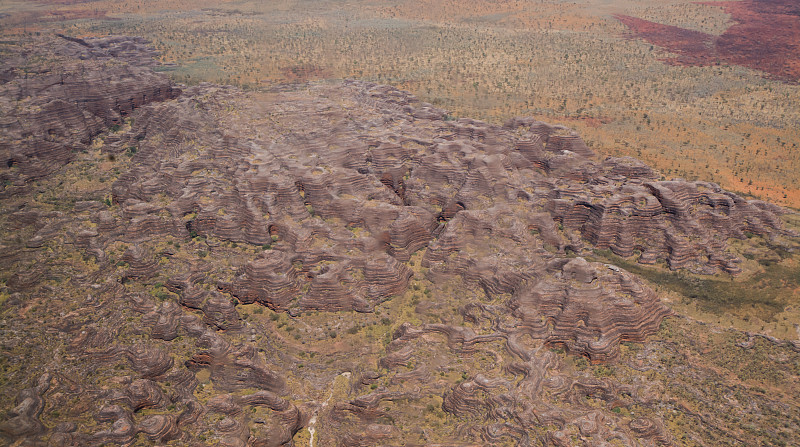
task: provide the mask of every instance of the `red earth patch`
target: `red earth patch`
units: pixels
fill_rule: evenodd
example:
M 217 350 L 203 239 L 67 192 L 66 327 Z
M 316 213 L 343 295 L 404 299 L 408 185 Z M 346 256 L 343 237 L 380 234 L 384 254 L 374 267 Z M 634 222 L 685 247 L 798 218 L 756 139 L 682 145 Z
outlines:
M 701 3 L 721 7 L 737 22 L 719 36 L 668 25 L 664 25 L 625 15 L 615 15 L 634 35 L 678 55 L 679 56 L 666 62 L 678 65 L 709 66 L 725 63 L 738 65 L 766 72 L 773 78 L 792 83 L 800 82 L 800 4 L 795 0 L 745 0 L 715 3 Z

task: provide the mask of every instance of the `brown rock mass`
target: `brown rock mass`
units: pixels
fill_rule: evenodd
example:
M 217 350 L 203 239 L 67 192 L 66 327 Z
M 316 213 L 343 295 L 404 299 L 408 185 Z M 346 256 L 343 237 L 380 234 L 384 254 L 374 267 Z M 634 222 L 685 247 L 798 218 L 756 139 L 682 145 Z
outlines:
M 138 38 L 77 39 L 40 38 L 41 63 L 24 64 L 32 48 L 13 48 L 2 61 L 0 92 L 0 198 L 18 200 L 0 223 L 18 237 L 2 239 L 0 263 L 6 271 L 0 303 L 25 322 L 26 314 L 52 305 L 54 322 L 39 324 L 52 350 L 27 349 L 15 334 L 3 347 L 39 360 L 33 367 L 11 357 L 7 371 L 25 371 L 39 379 L 16 388 L 0 423 L 0 436 L 14 445 L 179 445 L 288 446 L 300 431 L 323 445 L 395 445 L 410 436 L 440 445 L 515 443 L 519 445 L 571 445 L 578 436 L 589 445 L 670 445 L 669 427 L 657 416 L 659 389 L 645 375 L 626 381 L 579 372 L 577 367 L 617 361 L 621 342 L 644 342 L 671 312 L 642 278 L 597 258 L 608 250 L 632 263 L 655 264 L 703 275 L 742 271 L 727 242 L 756 235 L 768 240 L 796 235 L 782 227 L 780 207 L 734 195 L 711 183 L 667 179 L 630 157 L 600 160 L 573 130 L 521 117 L 500 126 L 465 118 L 453 120 L 443 111 L 393 87 L 362 82 L 311 83 L 250 92 L 217 85 L 177 86 L 150 69 L 152 51 Z M 112 181 L 72 200 L 51 199 L 52 209 L 38 209 L 33 200 L 48 196 L 35 183 L 66 174 L 83 151 L 102 155 L 95 168 L 115 173 Z M 435 433 L 395 422 L 409 401 L 425 409 L 420 418 L 443 430 Z M 26 333 L 15 326 L 3 313 L 4 334 Z M 299 317 L 330 315 L 318 328 Z M 477 369 L 456 370 L 465 358 Z M 559 357 L 560 348 L 578 357 Z M 348 365 L 333 373 L 328 365 Z

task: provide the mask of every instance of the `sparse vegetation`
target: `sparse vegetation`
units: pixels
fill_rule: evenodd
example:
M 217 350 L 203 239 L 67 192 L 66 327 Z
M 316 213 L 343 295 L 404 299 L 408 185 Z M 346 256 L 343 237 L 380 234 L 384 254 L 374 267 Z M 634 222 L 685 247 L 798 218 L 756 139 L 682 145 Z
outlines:
M 768 240 L 751 231 L 728 246 L 744 260 L 742 276 L 705 276 L 635 263 L 641 251 L 626 259 L 579 244 L 564 249 L 541 241 L 550 229 L 520 229 L 518 241 L 498 232 L 472 235 L 479 243 L 461 249 L 463 270 L 484 250 L 506 262 L 509 244 L 534 239 L 541 254 L 533 276 L 515 283 L 513 292 L 496 293 L 532 262 L 531 250 L 512 265 L 489 264 L 472 279 L 449 273 L 425 257 L 427 248 L 390 260 L 404 265 L 406 290 L 386 292 L 361 287 L 370 274 L 362 257 L 348 265 L 338 259 L 384 235 L 326 215 L 326 204 L 281 214 L 260 198 L 242 208 L 258 217 L 247 237 L 220 238 L 211 228 L 241 211 L 231 199 L 215 209 L 202 193 L 179 207 L 164 193 L 145 203 L 149 182 L 131 201 L 112 193 L 112 184 L 162 147 L 153 134 L 123 138 L 135 123 L 130 118 L 107 129 L 56 174 L 29 181 L 30 192 L 5 198 L 0 215 L 4 270 L 0 272 L 0 409 L 16 407 L 15 394 L 45 371 L 58 371 L 37 415 L 48 431 L 64 422 L 75 422 L 79 433 L 98 433 L 114 425 L 95 411 L 103 405 L 120 405 L 138 428 L 145 418 L 199 409 L 201 423 L 178 427 L 189 436 L 175 442 L 227 443 L 221 427 L 238 425 L 248 442 L 272 441 L 279 424 L 301 420 L 306 426 L 285 443 L 331 445 L 373 435 L 385 444 L 444 445 L 486 443 L 517 446 L 521 432 L 536 444 L 560 429 L 569 443 L 594 443 L 610 429 L 634 437 L 636 423 L 662 422 L 675 445 L 729 444 L 791 445 L 800 427 L 800 356 L 794 346 L 800 273 L 797 241 L 782 234 Z M 161 67 L 177 80 L 230 82 L 256 91 L 283 82 L 352 77 L 398 85 L 439 106 L 451 108 L 444 121 L 472 115 L 499 122 L 513 115 L 530 115 L 575 126 L 601 154 L 641 156 L 663 168 L 665 176 L 707 177 L 752 194 L 797 203 L 797 86 L 765 80 L 752 71 L 724 66 L 684 68 L 662 64 L 663 52 L 640 41 L 621 38 L 622 26 L 588 8 L 598 3 L 432 2 L 313 2 L 305 12 L 284 1 L 234 4 L 143 2 L 132 4 L 101 0 L 92 6 L 125 18 L 106 22 L 98 12 L 62 22 L 68 34 L 146 33 L 176 66 Z M 645 344 L 623 336 L 618 359 L 601 365 L 545 339 L 553 325 L 538 308 L 508 305 L 521 290 L 539 292 L 536 281 L 554 274 L 546 261 L 580 256 L 612 264 L 648 280 L 675 312 Z M 678 1 L 670 6 L 635 0 L 625 6 L 643 17 L 719 36 L 729 25 L 716 6 Z M 284 256 L 286 268 L 255 284 L 252 295 L 235 291 L 236 281 L 247 275 L 252 262 L 278 262 Z M 217 409 L 270 388 L 273 373 L 281 378 L 273 399 L 287 399 L 287 413 L 257 403 L 233 411 Z M 130 409 L 130 385 L 140 378 L 165 396 L 151 407 Z M 171 218 L 178 228 L 150 238 L 127 217 L 145 215 L 160 224 Z M 168 362 L 164 372 L 132 361 L 146 349 L 158 350 Z M 173 166 L 194 166 L 201 143 L 187 137 L 185 154 Z M 193 173 L 224 193 L 221 170 L 205 169 Z M 321 234 L 337 226 L 347 247 L 327 245 Z M 285 138 L 277 116 L 264 112 L 264 126 Z M 303 301 L 319 291 L 337 312 Z M 106 228 L 115 221 L 131 233 L 115 241 Z M 26 280 L 30 271 L 39 275 L 31 292 L 13 293 Z M 239 114 L 232 105 L 205 112 L 201 100 L 194 112 Z M 288 222 L 297 217 L 313 231 L 295 233 Z M 597 284 L 573 282 L 567 290 L 588 291 Z M 342 273 L 336 281 L 314 283 L 328 272 Z M 627 306 L 639 307 L 625 291 L 616 298 Z M 321 258 L 293 249 L 307 242 Z M 561 236 L 575 236 L 573 228 L 557 223 Z M 129 445 L 154 443 L 142 432 Z M 800 226 L 800 217 L 784 216 L 790 227 Z M 58 4 L 61 13 L 86 5 Z M 404 189 L 417 179 L 407 170 Z M 17 19 L 0 13 L 0 25 Z M 446 202 L 430 206 L 441 214 Z M 522 199 L 511 206 L 532 208 Z M 5 27 L 0 33 L 28 33 Z
M 560 3 L 513 4 L 481 1 L 464 4 L 449 1 L 425 4 L 424 13 L 405 4 L 364 7 L 323 4 L 312 10 L 295 11 L 278 3 L 248 4 L 246 8 L 223 15 L 205 11 L 183 18 L 167 13 L 170 3 L 153 5 L 100 2 L 97 7 L 113 12 L 132 14 L 126 21 L 112 22 L 93 20 L 67 23 L 69 33 L 79 35 L 112 29 L 120 33 L 149 36 L 161 52 L 163 61 L 178 63 L 166 72 L 180 81 L 190 83 L 205 81 L 235 84 L 248 89 L 280 83 L 320 79 L 356 78 L 396 85 L 452 112 L 445 117 L 470 116 L 501 122 L 516 115 L 531 115 L 575 127 L 594 149 L 604 154 L 639 156 L 669 177 L 700 178 L 715 181 L 724 187 L 796 206 L 800 205 L 800 160 L 797 156 L 800 141 L 794 129 L 800 108 L 797 86 L 764 79 L 760 72 L 733 66 L 681 67 L 663 63 L 671 55 L 644 41 L 624 38 L 625 27 L 613 18 L 596 14 L 593 2 L 583 5 Z M 717 35 L 730 26 L 729 17 L 720 9 L 687 1 L 667 6 L 639 0 L 616 12 Z M 358 27 L 342 20 L 338 11 L 352 18 Z M 619 71 L 625 70 L 625 79 L 620 82 Z
M 770 320 L 786 306 L 790 304 L 794 291 L 800 286 L 800 271 L 795 263 L 782 263 L 769 260 L 758 260 L 763 267 L 763 271 L 756 273 L 745 279 L 738 279 L 731 277 L 714 277 L 695 275 L 681 270 L 672 272 L 667 269 L 644 266 L 616 256 L 609 250 L 595 250 L 595 254 L 608 261 L 648 280 L 655 285 L 678 293 L 686 299 L 696 304 L 705 311 L 720 313 L 726 312 L 744 315 L 757 316 L 763 320 Z

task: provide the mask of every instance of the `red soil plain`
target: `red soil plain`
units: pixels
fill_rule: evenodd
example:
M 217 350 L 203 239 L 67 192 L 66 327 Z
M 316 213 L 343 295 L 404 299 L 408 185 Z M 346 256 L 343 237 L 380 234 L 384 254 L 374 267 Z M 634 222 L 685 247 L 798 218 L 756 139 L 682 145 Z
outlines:
M 771 78 L 796 84 L 800 78 L 800 5 L 794 0 L 747 0 L 743 1 L 699 3 L 707 5 L 722 7 L 736 23 L 719 36 L 657 23 L 625 15 L 614 16 L 630 29 L 633 34 L 678 55 L 667 62 L 679 65 L 707 66 L 728 63 L 767 72 Z

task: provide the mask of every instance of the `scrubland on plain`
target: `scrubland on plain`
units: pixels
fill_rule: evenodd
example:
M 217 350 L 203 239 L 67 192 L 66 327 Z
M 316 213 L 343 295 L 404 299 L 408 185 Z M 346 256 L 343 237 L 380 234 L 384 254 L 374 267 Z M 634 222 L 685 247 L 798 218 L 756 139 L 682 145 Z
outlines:
M 683 66 L 673 63 L 677 56 L 632 34 L 614 15 L 620 14 L 718 37 L 735 24 L 724 8 L 713 3 L 628 1 L 609 4 L 593 0 L 581 2 L 480 1 L 472 2 L 383 2 L 379 1 L 329 2 L 98 2 L 56 6 L 60 13 L 41 14 L 48 20 L 59 20 L 68 35 L 117 34 L 146 35 L 162 53 L 162 61 L 177 64 L 167 69 L 176 80 L 189 83 L 212 81 L 256 89 L 279 83 L 348 78 L 387 83 L 412 92 L 457 116 L 475 117 L 499 123 L 515 116 L 532 116 L 573 127 L 601 154 L 637 156 L 662 171 L 665 178 L 707 179 L 730 189 L 796 207 L 800 205 L 800 92 L 796 80 L 772 79 L 766 73 L 721 61 L 712 66 Z M 787 65 L 797 64 L 787 52 Z

